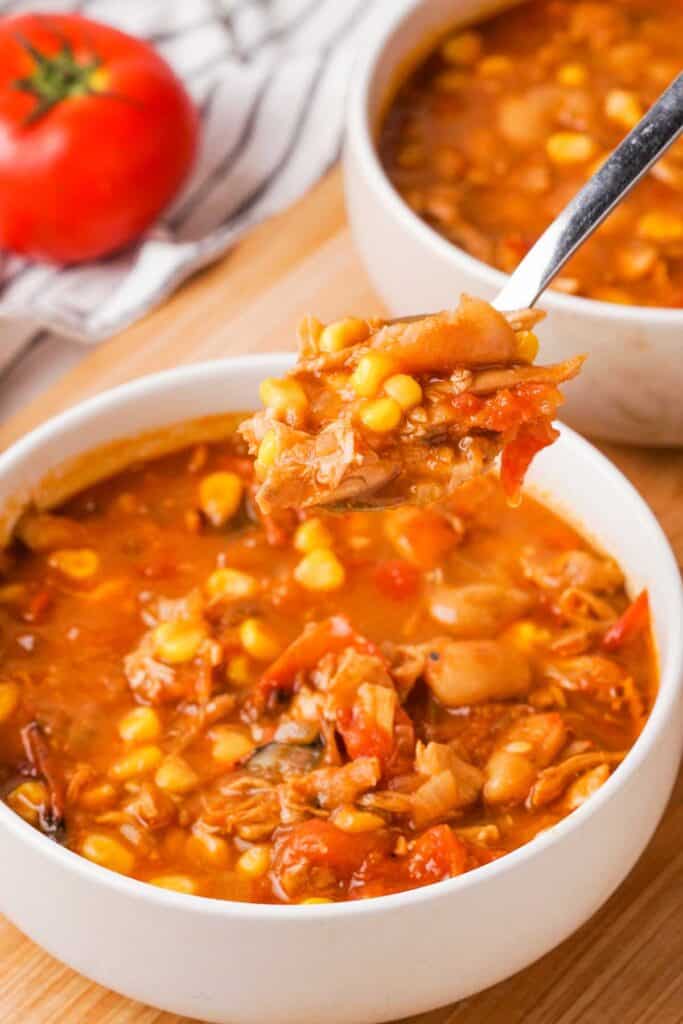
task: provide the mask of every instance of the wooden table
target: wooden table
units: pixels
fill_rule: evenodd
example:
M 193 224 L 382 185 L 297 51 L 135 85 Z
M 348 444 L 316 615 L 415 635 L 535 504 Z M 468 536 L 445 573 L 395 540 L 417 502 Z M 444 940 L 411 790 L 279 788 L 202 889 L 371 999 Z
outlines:
M 355 311 L 367 314 L 382 311 L 353 249 L 345 219 L 339 178 L 336 171 L 294 208 L 253 232 L 230 256 L 186 285 L 162 308 L 94 352 L 36 402 L 0 428 L 0 449 L 52 414 L 97 391 L 153 370 L 234 353 L 292 347 L 296 322 L 301 312 L 312 311 L 325 320 Z M 683 775 L 666 815 L 646 853 L 619 890 L 588 924 L 556 950 L 513 978 L 455 1006 L 412 1018 L 412 1024 L 651 1024 L 682 1024 L 683 1012 Z M 180 1024 L 181 1018 L 134 1003 L 85 980 L 44 953 L 8 923 L 0 919 L 0 1022 L 13 1024 Z M 665 528 L 681 563 L 683 559 L 683 452 L 633 450 L 611 445 L 603 447 L 650 503 Z M 558 900 L 572 895 L 558 892 Z

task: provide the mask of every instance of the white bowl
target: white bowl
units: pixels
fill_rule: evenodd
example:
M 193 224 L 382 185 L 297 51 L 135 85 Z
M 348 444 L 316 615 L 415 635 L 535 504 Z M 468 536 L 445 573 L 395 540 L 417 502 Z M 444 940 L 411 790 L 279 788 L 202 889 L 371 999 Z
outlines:
M 378 159 L 374 143 L 379 123 L 393 90 L 433 40 L 450 27 L 477 20 L 511 2 L 502 0 L 426 0 L 416 5 L 415 0 L 397 0 L 389 18 L 384 18 L 357 60 L 351 85 L 344 162 L 347 205 L 354 237 L 372 282 L 394 316 L 452 307 L 462 291 L 491 300 L 502 287 L 508 276 L 472 257 L 441 236 L 411 210 L 391 185 Z M 567 400 L 561 416 L 582 432 L 608 440 L 647 445 L 683 445 L 683 310 L 616 305 L 547 291 L 539 305 L 550 314 L 539 330 L 543 361 L 561 360 L 586 350 L 590 356 L 579 378 L 566 388 Z
M 681 586 L 675 561 L 660 527 L 636 491 L 599 453 L 565 427 L 557 444 L 539 455 L 530 476 L 534 488 L 548 495 L 623 565 L 632 588 L 649 587 L 661 665 L 661 686 L 652 714 L 634 748 L 600 791 L 583 807 L 531 843 L 480 870 L 422 889 L 355 903 L 315 906 L 249 905 L 175 894 L 110 872 L 53 843 L 0 804 L 0 907 L 18 927 L 54 955 L 85 975 L 128 996 L 188 1017 L 237 1024 L 360 1024 L 402 1017 L 468 996 L 525 967 L 567 937 L 601 905 L 634 865 L 662 815 L 674 779 L 683 741 Z M 0 509 L 10 507 L 15 495 L 26 495 L 64 461 L 105 443 L 183 420 L 256 405 L 259 379 L 284 372 L 287 356 L 253 356 L 182 368 L 152 376 L 97 396 L 45 424 L 0 456 Z

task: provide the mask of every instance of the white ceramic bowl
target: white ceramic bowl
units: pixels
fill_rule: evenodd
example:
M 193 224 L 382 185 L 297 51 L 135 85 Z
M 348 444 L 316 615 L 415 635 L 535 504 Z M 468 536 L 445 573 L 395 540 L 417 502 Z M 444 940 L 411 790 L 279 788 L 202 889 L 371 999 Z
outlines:
M 452 245 L 410 210 L 390 183 L 377 157 L 374 141 L 380 120 L 392 91 L 435 39 L 450 27 L 475 20 L 510 4 L 510 0 L 396 0 L 390 18 L 384 17 L 357 61 L 351 85 L 344 161 L 347 204 L 354 238 L 375 287 L 394 316 L 452 307 L 462 291 L 491 300 L 501 288 L 507 276 Z M 567 400 L 561 416 L 582 432 L 605 439 L 640 444 L 683 445 L 683 310 L 630 307 L 547 292 L 539 305 L 550 314 L 539 330 L 543 361 L 557 361 L 587 350 L 590 356 L 579 378 L 566 388 Z
M 595 450 L 565 427 L 557 444 L 539 455 L 530 477 L 535 488 L 548 495 L 623 565 L 633 589 L 648 586 L 661 658 L 661 687 L 652 715 L 632 751 L 594 798 L 537 840 L 475 872 L 419 890 L 356 903 L 289 907 L 232 903 L 172 893 L 114 874 L 53 843 L 0 804 L 0 909 L 36 942 L 83 974 L 126 995 L 188 1017 L 235 1024 L 361 1024 L 397 1018 L 463 998 L 518 971 L 566 938 L 602 904 L 631 868 L 648 841 L 664 809 L 676 772 L 683 739 L 681 588 L 676 562 L 655 519 L 630 484 Z M 289 361 L 283 356 L 248 357 L 166 371 L 103 394 L 48 422 L 0 456 L 0 511 L 18 494 L 25 494 L 63 461 L 99 445 L 187 419 L 256 405 L 258 380 L 282 373 Z

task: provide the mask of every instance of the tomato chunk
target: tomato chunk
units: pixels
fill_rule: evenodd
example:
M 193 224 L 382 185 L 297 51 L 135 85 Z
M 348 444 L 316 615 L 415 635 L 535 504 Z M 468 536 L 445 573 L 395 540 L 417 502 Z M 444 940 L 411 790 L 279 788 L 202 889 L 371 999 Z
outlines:
M 408 599 L 414 596 L 419 588 L 420 578 L 419 570 L 409 562 L 399 559 L 391 559 L 380 562 L 375 569 L 374 578 L 377 587 L 382 594 L 393 600 L 400 601 Z
M 535 455 L 543 448 L 551 444 L 557 438 L 558 433 L 547 420 L 542 419 L 524 425 L 520 430 L 515 439 L 505 446 L 501 459 L 501 480 L 505 494 L 509 501 L 516 502 L 519 498 L 525 475 Z
M 607 630 L 603 638 L 602 645 L 607 651 L 616 651 L 645 629 L 649 623 L 649 599 L 647 590 L 643 590 L 617 621 Z
M 351 708 L 339 710 L 337 718 L 337 728 L 343 739 L 348 754 L 351 759 L 366 756 L 377 756 L 384 767 L 393 752 L 393 736 L 365 714 L 364 709 L 355 703 Z
M 282 839 L 276 843 L 273 872 L 284 893 L 291 898 L 304 891 L 330 892 L 349 882 L 354 873 L 359 870 L 371 852 L 385 850 L 386 838 L 376 833 L 349 834 L 337 828 L 328 821 L 315 818 L 299 823 Z
M 456 517 L 447 517 L 434 509 L 405 506 L 392 512 L 387 522 L 387 532 L 394 546 L 400 555 L 418 569 L 426 570 L 437 567 L 446 555 L 463 540 L 464 529 Z
M 466 843 L 455 835 L 449 826 L 443 824 L 432 827 L 422 834 L 416 841 L 408 863 L 408 875 L 416 885 L 430 884 L 448 878 L 457 876 L 467 870 L 468 854 Z

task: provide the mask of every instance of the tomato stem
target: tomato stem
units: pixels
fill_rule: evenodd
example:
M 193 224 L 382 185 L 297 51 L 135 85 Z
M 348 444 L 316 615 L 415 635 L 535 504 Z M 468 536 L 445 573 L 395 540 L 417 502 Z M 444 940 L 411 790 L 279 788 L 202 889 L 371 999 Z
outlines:
M 42 117 L 57 104 L 67 99 L 92 94 L 97 91 L 93 85 L 93 77 L 103 62 L 97 57 L 84 61 L 77 59 L 68 41 L 63 39 L 61 49 L 54 55 L 46 55 L 22 36 L 16 35 L 17 41 L 33 59 L 35 63 L 32 73 L 14 82 L 14 88 L 32 94 L 36 100 L 36 106 L 26 119 L 27 124 L 33 123 Z

